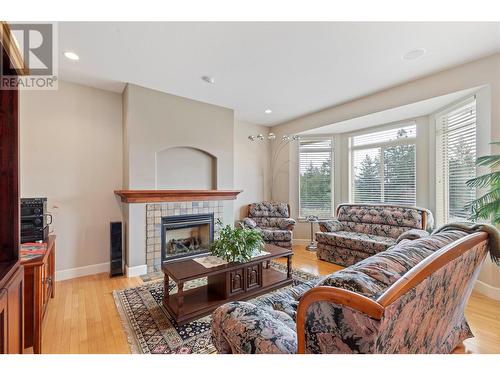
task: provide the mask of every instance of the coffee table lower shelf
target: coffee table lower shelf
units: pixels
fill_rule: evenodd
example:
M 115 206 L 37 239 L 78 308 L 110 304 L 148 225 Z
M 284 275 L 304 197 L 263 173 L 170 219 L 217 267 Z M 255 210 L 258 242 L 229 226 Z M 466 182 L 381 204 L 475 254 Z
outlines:
M 229 276 L 224 273 L 219 275 L 215 282 L 209 275 L 207 285 L 188 290 L 170 295 L 166 291 L 162 304 L 179 325 L 186 323 L 200 317 L 205 316 L 210 313 L 223 304 L 231 301 L 240 300 L 247 300 L 270 291 L 292 284 L 292 278 L 290 272 L 286 273 L 280 272 L 272 268 L 261 267 L 262 279 L 261 283 L 251 288 L 243 289 L 239 292 L 228 295 L 219 291 L 216 284 L 227 275 L 229 281 Z

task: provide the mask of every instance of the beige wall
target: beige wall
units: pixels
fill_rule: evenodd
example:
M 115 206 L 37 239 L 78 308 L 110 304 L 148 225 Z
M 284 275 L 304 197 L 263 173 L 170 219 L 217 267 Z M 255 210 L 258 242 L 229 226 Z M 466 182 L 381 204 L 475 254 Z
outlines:
M 417 102 L 423 100 L 471 88 L 483 86 L 483 92 L 488 98 L 488 103 L 483 102 L 485 109 L 479 109 L 478 119 L 481 123 L 479 138 L 496 140 L 500 140 L 500 53 L 431 75 L 352 101 L 317 112 L 276 126 L 272 130 L 279 136 L 286 134 L 292 134 L 322 126 Z M 291 199 L 295 196 L 291 188 L 296 183 L 290 170 L 297 167 L 293 162 L 293 149 L 289 148 L 288 152 L 283 152 L 278 163 L 283 164 L 287 159 L 291 161 L 290 168 L 281 169 L 278 176 L 274 193 L 277 200 L 290 200 L 292 211 L 296 212 L 296 203 Z M 492 262 L 486 262 L 480 277 L 482 281 L 496 288 L 500 288 L 500 272 L 498 268 L 493 268 Z M 306 231 L 299 228 L 294 237 L 305 235 Z M 432 195 L 434 188 L 430 185 L 426 193 Z M 426 184 L 433 184 L 431 180 Z
M 156 153 L 156 189 L 204 189 L 208 190 L 215 189 L 217 185 L 217 164 L 216 160 L 212 155 L 191 147 L 175 147 L 160 151 Z
M 125 188 L 136 189 L 154 189 L 156 184 L 156 165 L 155 158 L 157 152 L 176 147 L 191 147 L 207 152 L 217 158 L 217 189 L 231 189 L 233 184 L 233 135 L 234 117 L 233 110 L 149 89 L 128 83 L 124 97 L 124 129 L 127 142 L 128 158 L 126 154 L 128 169 L 128 184 Z
M 64 270 L 100 264 L 99 268 L 91 267 L 86 271 L 93 273 L 98 269 L 102 272 L 106 270 L 109 259 L 109 221 L 121 219 L 120 205 L 112 191 L 122 186 L 122 120 L 121 95 L 66 82 L 59 82 L 59 89 L 55 91 L 21 91 L 20 99 L 21 149 L 21 193 L 22 197 L 46 196 L 48 200 L 48 208 L 54 217 L 53 229 L 57 235 L 57 245 L 56 270 L 60 273 Z
M 234 218 L 236 222 L 247 215 L 247 205 L 250 203 L 267 200 L 269 199 L 269 161 L 270 145 L 269 141 L 265 140 L 261 142 L 252 142 L 248 140 L 248 135 L 269 134 L 269 127 L 262 126 L 239 121 L 235 121 L 234 134 L 234 188 L 238 190 L 244 190 L 239 194 L 234 206 Z
M 124 188 L 133 189 L 155 189 L 157 185 L 156 166 L 156 153 L 169 149 L 180 147 L 192 147 L 216 157 L 217 183 L 216 189 L 232 189 L 234 170 L 234 115 L 233 110 L 149 89 L 128 83 L 123 96 L 124 138 L 124 162 L 128 167 L 124 172 Z M 142 267 L 146 264 L 145 253 L 145 204 L 129 204 L 124 206 L 126 221 L 126 227 L 127 267 Z M 234 218 L 233 201 L 225 201 L 224 223 L 232 223 Z

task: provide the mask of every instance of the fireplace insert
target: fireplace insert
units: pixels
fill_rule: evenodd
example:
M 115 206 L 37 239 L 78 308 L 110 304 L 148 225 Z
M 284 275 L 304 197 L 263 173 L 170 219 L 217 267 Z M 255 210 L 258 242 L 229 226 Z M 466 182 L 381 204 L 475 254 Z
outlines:
M 161 251 L 162 263 L 198 256 L 209 253 L 209 245 L 213 242 L 214 232 L 214 213 L 206 214 L 180 215 L 162 217 L 161 222 Z

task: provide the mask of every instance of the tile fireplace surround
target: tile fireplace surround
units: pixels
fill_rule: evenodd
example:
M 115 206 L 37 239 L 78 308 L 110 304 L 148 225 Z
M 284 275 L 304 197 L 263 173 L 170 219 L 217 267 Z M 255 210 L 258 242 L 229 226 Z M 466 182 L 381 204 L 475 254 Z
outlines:
M 167 216 L 187 215 L 205 213 L 214 213 L 214 222 L 216 223 L 218 219 L 223 219 L 224 209 L 224 200 L 215 201 L 211 200 L 209 201 L 166 202 L 146 204 L 146 256 L 147 270 L 148 274 L 161 270 L 161 233 L 162 227 L 161 222 L 161 218 Z

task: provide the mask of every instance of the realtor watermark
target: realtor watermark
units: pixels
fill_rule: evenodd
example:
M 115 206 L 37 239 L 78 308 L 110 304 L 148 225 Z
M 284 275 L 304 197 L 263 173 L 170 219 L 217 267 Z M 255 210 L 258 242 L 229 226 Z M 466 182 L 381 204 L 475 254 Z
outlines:
M 0 89 L 5 90 L 13 89 L 30 90 L 54 90 L 58 88 L 57 70 L 58 63 L 56 23 L 9 23 L 11 35 L 23 60 L 9 59 L 1 55 L 0 64 L 1 77 L 0 80 Z M 21 70 L 26 67 L 29 71 L 29 75 L 19 75 L 15 72 Z M 20 65 L 24 62 L 24 66 L 16 66 L 16 63 Z

